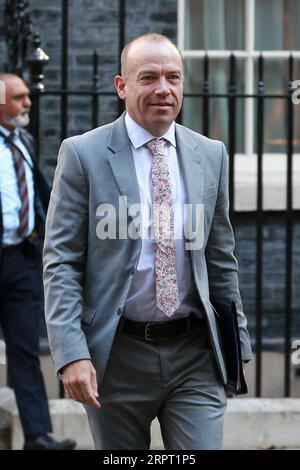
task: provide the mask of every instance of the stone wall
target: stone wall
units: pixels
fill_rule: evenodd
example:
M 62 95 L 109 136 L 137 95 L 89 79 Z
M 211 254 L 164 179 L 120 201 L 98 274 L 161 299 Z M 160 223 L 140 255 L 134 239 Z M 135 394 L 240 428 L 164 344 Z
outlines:
M 300 400 L 293 398 L 276 399 L 262 398 L 258 399 L 244 398 L 242 399 L 229 399 L 224 424 L 224 449 L 243 450 L 292 449 L 299 449 L 300 445 L 299 423 L 300 413 Z M 61 440 L 71 437 L 77 441 L 77 450 L 90 450 L 94 448 L 86 414 L 82 405 L 74 401 L 63 399 L 59 400 L 55 399 L 49 402 L 54 435 L 56 439 Z M 0 390 L 0 451 L 9 449 L 18 450 L 23 448 L 23 437 L 18 413 L 13 392 L 7 388 Z M 156 418 L 151 424 L 151 451 L 164 449 L 159 423 Z

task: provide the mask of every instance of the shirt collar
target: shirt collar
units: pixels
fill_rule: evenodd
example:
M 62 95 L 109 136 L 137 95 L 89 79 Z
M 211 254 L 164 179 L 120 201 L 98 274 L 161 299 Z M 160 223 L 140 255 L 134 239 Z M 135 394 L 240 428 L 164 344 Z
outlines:
M 6 136 L 6 137 L 10 135 L 12 133 L 14 136 L 19 137 L 19 130 L 20 129 L 16 128 L 12 131 L 8 130 L 8 129 L 1 125 L 0 126 L 0 132 Z
M 126 113 L 125 118 L 125 123 L 127 130 L 128 135 L 131 142 L 135 149 L 137 149 L 143 146 L 155 137 L 142 127 L 138 124 L 130 117 L 128 113 Z M 165 138 L 169 143 L 176 147 L 175 129 L 175 122 L 173 121 L 167 131 L 161 138 Z

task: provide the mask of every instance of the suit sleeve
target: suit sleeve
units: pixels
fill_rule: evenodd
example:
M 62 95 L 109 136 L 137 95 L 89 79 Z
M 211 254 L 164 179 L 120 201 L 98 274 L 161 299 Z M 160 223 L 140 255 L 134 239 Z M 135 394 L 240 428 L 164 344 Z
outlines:
M 243 308 L 238 283 L 238 264 L 234 254 L 235 242 L 232 228 L 229 217 L 228 171 L 228 156 L 224 144 L 221 143 L 222 160 L 218 192 L 217 200 L 211 228 L 205 252 L 207 265 L 210 293 L 224 296 L 233 300 L 236 304 L 240 334 L 242 356 L 243 360 L 251 360 L 252 356 L 250 339 L 247 327 L 247 320 L 243 312 Z
M 67 364 L 80 359 L 90 359 L 90 355 L 84 334 L 81 328 L 82 298 L 82 288 L 84 280 L 85 254 L 87 242 L 88 212 L 88 190 L 81 163 L 75 148 L 71 140 L 69 138 L 61 144 L 46 221 L 46 229 L 43 255 L 44 261 L 44 268 L 43 273 L 45 296 L 45 313 L 50 347 L 56 371 L 60 370 Z

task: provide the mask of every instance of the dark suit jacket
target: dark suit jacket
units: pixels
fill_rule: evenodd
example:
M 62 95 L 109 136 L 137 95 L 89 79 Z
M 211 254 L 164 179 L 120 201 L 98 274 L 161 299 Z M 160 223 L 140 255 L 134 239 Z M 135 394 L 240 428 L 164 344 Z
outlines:
M 34 182 L 35 198 L 34 202 L 35 214 L 35 229 L 39 236 L 39 237 L 44 238 L 44 227 L 46 215 L 50 197 L 50 189 L 43 175 L 38 167 L 35 155 L 35 145 L 33 137 L 24 129 L 20 129 L 20 137 L 30 154 L 33 164 L 32 170 L 33 172 Z M 1 204 L 1 196 L 0 199 L 0 241 L 2 240 L 3 232 L 2 207 Z M 1 242 L 0 244 L 0 255 L 1 253 Z

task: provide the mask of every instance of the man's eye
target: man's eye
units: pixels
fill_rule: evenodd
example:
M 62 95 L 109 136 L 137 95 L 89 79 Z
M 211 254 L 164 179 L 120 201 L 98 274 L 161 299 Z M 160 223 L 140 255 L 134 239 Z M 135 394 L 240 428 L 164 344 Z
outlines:
M 169 79 L 174 80 L 179 80 L 180 78 L 180 76 L 175 74 L 174 75 L 170 75 L 169 78 Z
M 153 80 L 154 78 L 154 76 L 150 75 L 145 75 L 147 76 L 144 76 L 143 75 L 142 80 Z

